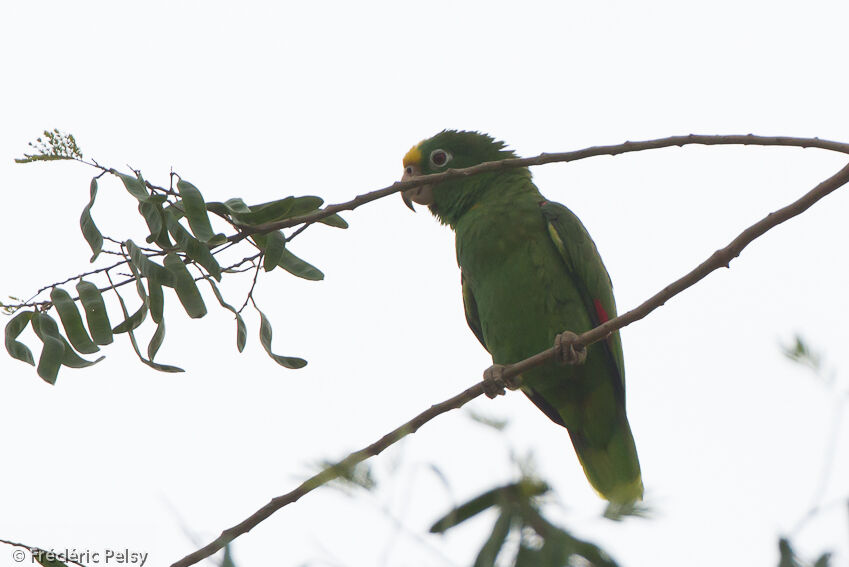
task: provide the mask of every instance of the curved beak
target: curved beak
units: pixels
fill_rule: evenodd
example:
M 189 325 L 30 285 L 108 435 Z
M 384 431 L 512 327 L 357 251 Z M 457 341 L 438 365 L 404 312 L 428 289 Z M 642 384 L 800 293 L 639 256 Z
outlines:
M 431 185 L 422 185 L 402 192 L 401 197 L 406 206 L 415 212 L 413 202 L 423 205 L 430 205 L 433 201 Z M 405 168 L 401 181 L 405 181 L 421 175 L 421 169 L 416 165 L 410 165 Z
M 412 201 L 409 196 L 407 196 L 405 192 L 401 192 L 401 196 L 404 203 L 408 208 L 414 212 L 416 212 L 416 211 L 413 205 Z

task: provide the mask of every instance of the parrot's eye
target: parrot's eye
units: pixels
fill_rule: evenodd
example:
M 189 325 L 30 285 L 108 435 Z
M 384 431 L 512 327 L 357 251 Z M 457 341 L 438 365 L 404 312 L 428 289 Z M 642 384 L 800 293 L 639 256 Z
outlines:
M 407 166 L 405 169 L 405 173 L 408 175 L 412 175 L 413 174 L 413 170 L 412 166 Z
M 437 167 L 441 167 L 448 163 L 452 158 L 451 154 L 441 149 L 437 149 L 430 153 L 430 160 L 431 164 Z

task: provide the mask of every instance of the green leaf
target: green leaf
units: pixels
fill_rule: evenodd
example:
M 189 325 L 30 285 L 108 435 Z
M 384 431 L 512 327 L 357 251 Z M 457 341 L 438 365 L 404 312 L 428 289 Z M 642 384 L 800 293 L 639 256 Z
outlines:
M 255 244 L 262 250 L 264 250 L 267 244 L 268 234 L 258 233 L 256 234 L 252 234 L 249 238 L 254 241 Z
M 100 291 L 95 284 L 80 279 L 80 282 L 75 286 L 85 313 L 90 335 L 94 343 L 98 345 L 105 345 L 113 342 L 112 332 L 104 301 Z
M 812 567 L 829 567 L 830 565 L 831 553 L 825 552 L 815 562 Z
M 591 565 L 595 567 L 618 567 L 618 563 L 611 558 L 605 551 L 593 543 L 576 538 L 559 529 L 558 535 L 546 537 L 546 541 L 555 541 L 567 551 L 568 556 L 576 555 L 585 559 Z
M 133 349 L 140 361 L 152 368 L 159 371 L 171 373 L 180 372 L 184 372 L 184 369 L 174 366 L 156 363 L 143 357 L 141 353 L 133 331 L 131 329 L 128 333 Z M 124 301 L 119 292 L 117 294 L 118 300 L 125 318 L 129 318 L 129 314 Z
M 33 318 L 34 322 L 33 328 L 40 339 L 46 343 L 48 337 L 60 341 L 63 347 L 63 354 L 61 360 L 61 364 L 74 368 L 82 368 L 90 366 L 106 358 L 102 356 L 93 361 L 89 361 L 81 357 L 75 353 L 71 346 L 61 334 L 55 320 L 45 313 L 39 313 Z
M 169 253 L 164 260 L 164 265 L 172 274 L 176 283 L 175 290 L 179 299 L 187 313 L 192 318 L 199 318 L 205 315 L 207 311 L 199 290 L 191 274 L 177 255 L 173 253 Z
M 603 550 L 593 543 L 576 538 L 564 530 L 543 518 L 537 509 L 529 504 L 521 507 L 523 519 L 544 541 L 540 553 L 541 563 L 548 565 L 558 565 L 567 563 L 572 556 L 580 557 L 594 567 L 618 567 L 617 563 Z
M 168 236 L 168 232 L 165 226 L 163 206 L 159 202 L 150 201 L 140 202 L 138 206 L 139 213 L 143 216 L 150 231 L 149 236 L 145 239 L 149 243 L 154 242 L 163 249 L 171 248 L 172 244 Z
M 785 538 L 781 538 L 779 541 L 779 550 L 780 554 L 779 567 L 801 567 L 800 563 L 796 560 L 794 552 L 789 541 Z
M 241 198 L 232 198 L 223 203 L 219 202 L 207 202 L 206 205 L 208 211 L 225 216 L 235 213 L 251 213 L 250 209 Z
M 349 226 L 347 222 L 339 215 L 334 213 L 335 214 L 330 215 L 319 220 L 318 222 L 334 227 L 342 229 L 347 229 Z
M 178 199 L 175 203 L 169 203 L 167 207 L 165 207 L 164 212 L 173 216 L 175 220 L 180 220 L 185 217 L 185 215 L 182 209 L 183 204 L 182 200 Z
M 316 211 L 324 202 L 322 198 L 315 196 L 301 196 L 294 199 L 292 208 L 286 218 L 291 218 L 304 215 Z
M 135 313 L 112 329 L 113 334 L 119 334 L 134 330 L 140 326 L 147 316 L 148 311 L 148 307 L 146 303 L 143 303 Z
M 821 355 L 817 352 L 811 349 L 805 340 L 800 335 L 795 335 L 795 344 L 791 345 L 782 345 L 783 354 L 788 358 L 800 364 L 807 366 L 813 371 L 818 372 L 821 368 Z
M 148 279 L 149 303 L 149 307 L 152 319 L 158 324 L 163 320 L 164 296 L 162 288 L 158 282 Z
M 166 221 L 168 230 L 174 238 L 179 248 L 185 252 L 189 258 L 193 260 L 206 269 L 209 274 L 219 281 L 221 280 L 221 269 L 211 252 L 208 246 L 202 243 L 191 235 L 178 221 L 169 210 L 166 214 Z
M 205 276 L 206 281 L 211 285 L 214 294 L 222 307 L 226 308 L 234 314 L 237 324 L 237 335 L 236 339 L 238 352 L 242 352 L 246 344 L 247 333 L 245 324 L 239 312 L 224 300 L 222 295 L 215 282 Z
M 499 487 L 489 490 L 461 505 L 456 507 L 436 522 L 430 529 L 430 533 L 442 533 L 449 529 L 494 506 L 500 506 L 507 501 L 526 502 L 536 496 L 542 495 L 548 491 L 549 487 L 543 482 L 530 479 L 523 479 L 518 482 Z
M 242 318 L 239 313 L 236 313 L 235 316 L 237 324 L 237 335 L 236 339 L 237 343 L 237 348 L 240 353 L 244 350 L 246 343 L 247 333 L 246 326 Z
M 141 279 L 141 275 L 135 266 L 131 263 L 128 264 L 135 279 L 136 290 L 142 303 L 138 310 L 131 316 L 128 317 L 113 329 L 113 334 L 118 334 L 131 331 L 139 327 L 146 318 L 148 311 L 149 304 L 148 297 Z
M 284 247 L 280 254 L 277 265 L 294 275 L 312 281 L 318 281 L 324 279 L 324 274 L 319 270 L 310 264 L 296 256 Z M 276 240 L 275 245 L 279 242 L 285 244 L 285 237 L 281 231 L 276 231 L 266 234 L 255 234 L 250 237 L 256 244 L 261 249 L 267 254 L 263 261 L 263 266 L 268 272 L 271 268 L 266 267 L 270 264 L 267 252 L 269 243 L 272 239 Z M 274 249 L 275 255 L 277 254 L 276 248 Z
M 217 202 L 207 203 L 207 210 L 222 215 L 229 215 L 237 222 L 244 225 L 255 226 L 311 213 L 318 210 L 323 201 L 320 197 L 312 196 L 291 197 L 248 207 L 241 198 L 230 199 L 223 203 Z M 333 214 L 317 221 L 338 228 L 348 228 L 348 224 L 339 214 Z
M 263 267 L 266 272 L 270 271 L 276 267 L 280 261 L 284 253 L 285 247 L 285 238 L 280 230 L 268 234 L 264 251 Z
M 231 210 L 231 215 L 236 222 L 244 225 L 255 226 L 283 219 L 289 216 L 295 201 L 294 197 L 290 196 L 282 199 L 250 207 L 250 212 L 247 213 Z M 229 203 L 234 200 L 230 200 Z
M 165 332 L 165 327 L 164 320 L 160 320 L 154 333 L 148 345 L 147 351 L 148 357 L 152 362 L 155 357 L 164 340 Z
M 81 230 L 93 253 L 90 262 L 94 262 L 102 250 L 103 240 L 102 235 L 95 224 L 91 215 L 91 209 L 95 201 L 98 188 L 97 178 L 93 178 L 90 184 L 90 199 L 88 203 L 84 208 L 80 217 L 80 224 Z
M 75 303 L 67 292 L 60 288 L 53 288 L 50 295 L 51 300 L 56 309 L 69 340 L 74 349 L 81 353 L 90 354 L 100 351 L 97 345 L 92 341 L 83 324 L 82 319 Z
M 61 340 L 53 335 L 42 331 L 41 326 L 43 313 L 35 313 L 31 320 L 32 327 L 37 336 L 42 340 L 43 346 L 37 367 L 37 372 L 40 377 L 50 384 L 55 384 L 59 369 L 60 369 L 65 350 L 65 346 Z
M 132 263 L 138 270 L 141 274 L 151 280 L 155 280 L 162 284 L 170 287 L 174 287 L 176 283 L 171 272 L 160 265 L 150 260 L 138 246 L 131 240 L 127 240 L 125 244 L 129 252 Z
M 183 210 L 189 223 L 192 232 L 201 242 L 218 242 L 226 237 L 222 234 L 215 234 L 212 229 L 203 197 L 201 193 L 195 186 L 188 182 L 181 179 L 177 182 L 177 187 L 183 202 Z
M 149 200 L 150 194 L 146 187 L 143 179 L 140 175 L 136 177 L 120 173 L 116 173 L 122 181 L 127 191 L 140 202 L 144 202 Z
M 230 544 L 226 544 L 224 548 L 224 552 L 223 556 L 221 560 L 220 567 L 237 567 L 232 557 L 232 552 Z
M 269 321 L 262 311 L 257 310 L 261 317 L 260 336 L 260 341 L 267 354 L 276 362 L 282 366 L 292 369 L 296 369 L 304 367 L 308 362 L 301 358 L 277 355 L 273 353 L 271 349 L 272 335 L 272 328 Z
M 232 198 L 225 201 L 225 205 L 231 212 L 240 213 L 251 213 L 251 208 L 240 198 Z
M 435 522 L 431 527 L 429 531 L 432 533 L 443 533 L 449 529 L 494 506 L 499 505 L 499 500 L 503 487 L 499 487 L 488 491 L 451 510 L 450 512 Z
M 506 511 L 502 511 L 495 523 L 492 532 L 478 554 L 474 563 L 474 567 L 494 567 L 497 556 L 504 544 L 509 533 L 513 519 L 513 515 Z
M 34 359 L 31 350 L 22 343 L 16 340 L 17 338 L 30 321 L 35 312 L 33 311 L 23 311 L 14 316 L 5 327 L 5 347 L 10 356 L 16 359 L 29 364 L 35 366 Z
M 291 253 L 288 249 L 284 248 L 281 255 L 278 265 L 285 270 L 298 277 L 313 281 L 318 281 L 324 279 L 324 275 L 321 271 L 310 264 Z
M 593 543 L 576 538 L 562 529 L 545 519 L 533 505 L 519 505 L 519 509 L 523 525 L 531 528 L 543 541 L 542 546 L 535 549 L 528 547 L 523 539 L 521 543 L 514 563 L 515 567 L 535 567 L 539 565 L 569 565 L 578 563 L 575 559 L 580 558 L 584 560 L 581 564 L 585 563 L 594 567 L 619 567 L 617 563 L 603 550 Z

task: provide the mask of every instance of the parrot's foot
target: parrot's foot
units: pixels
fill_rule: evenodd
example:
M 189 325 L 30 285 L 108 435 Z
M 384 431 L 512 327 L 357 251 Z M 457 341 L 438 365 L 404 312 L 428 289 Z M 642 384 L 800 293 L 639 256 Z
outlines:
M 555 342 L 554 346 L 555 352 L 555 362 L 561 365 L 573 365 L 585 363 L 586 358 L 586 347 L 580 344 L 576 344 L 578 337 L 575 333 L 568 331 L 563 332 L 555 337 Z
M 519 388 L 521 384 L 521 380 L 520 376 L 509 377 L 505 379 L 503 376 L 505 365 L 495 364 L 485 370 L 483 374 L 484 388 L 484 393 L 491 399 L 505 394 L 505 387 L 511 390 L 515 390 Z

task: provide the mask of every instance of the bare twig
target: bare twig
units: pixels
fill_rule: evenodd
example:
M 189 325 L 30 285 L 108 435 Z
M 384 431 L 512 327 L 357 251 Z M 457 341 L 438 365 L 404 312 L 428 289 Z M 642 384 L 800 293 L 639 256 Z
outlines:
M 256 267 L 251 286 L 249 290 L 246 298 L 243 304 L 236 313 L 241 313 L 245 308 L 249 302 L 253 302 L 253 293 L 255 289 L 257 282 L 259 274 L 263 264 L 261 260 L 262 254 L 260 252 L 256 265 Z M 255 308 L 256 306 L 255 302 L 254 304 Z
M 221 272 L 227 272 L 236 271 L 236 267 L 237 268 L 246 263 L 251 263 L 250 267 L 245 270 L 250 269 L 254 266 L 253 262 L 259 258 L 263 253 L 259 252 L 251 256 L 246 257 L 241 260 L 226 267 L 221 268 Z
M 13 305 L 7 306 L 17 308 L 31 305 L 27 304 L 43 292 L 66 283 L 91 275 L 107 271 L 127 263 L 127 260 L 123 260 L 110 265 L 70 277 L 62 281 L 40 288 L 30 299 L 23 303 L 18 305 Z M 79 299 L 76 296 L 74 300 Z
M 768 215 L 742 232 L 731 243 L 715 252 L 692 271 L 669 285 L 637 307 L 578 336 L 576 343 L 586 346 L 608 337 L 612 332 L 643 318 L 670 299 L 696 283 L 720 267 L 729 267 L 730 261 L 737 257 L 748 244 L 775 226 L 805 211 L 813 204 L 849 181 L 849 163 L 838 172 L 818 185 L 796 201 Z M 479 382 L 454 397 L 433 406 L 365 448 L 352 453 L 335 465 L 325 469 L 303 482 L 300 486 L 286 494 L 274 498 L 239 524 L 225 530 L 212 542 L 174 563 L 171 567 L 187 567 L 215 553 L 237 537 L 249 531 L 283 507 L 296 501 L 309 492 L 339 477 L 343 472 L 373 456 L 377 455 L 390 446 L 407 435 L 415 432 L 424 424 L 441 414 L 460 407 L 484 392 L 483 382 Z M 541 365 L 554 357 L 554 347 L 504 368 L 503 378 L 509 378 Z M 849 154 L 849 145 L 841 145 Z

